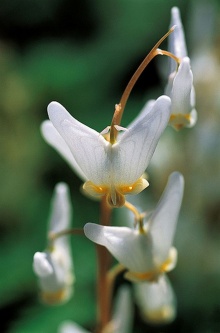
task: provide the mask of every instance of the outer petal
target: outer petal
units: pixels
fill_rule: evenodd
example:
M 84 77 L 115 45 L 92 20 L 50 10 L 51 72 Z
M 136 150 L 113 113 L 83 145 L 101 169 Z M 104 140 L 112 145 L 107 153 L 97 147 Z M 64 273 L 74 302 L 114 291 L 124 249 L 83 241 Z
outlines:
M 190 113 L 192 108 L 191 103 L 191 93 L 193 85 L 193 77 L 190 65 L 190 59 L 186 56 L 182 61 L 177 72 L 173 81 L 173 85 L 171 93 L 172 106 L 171 110 L 171 114 L 185 114 Z
M 180 13 L 179 9 L 177 7 L 173 7 L 171 10 L 171 20 L 170 27 L 174 26 L 175 24 L 175 29 L 173 33 L 169 35 L 168 42 L 168 50 L 172 53 L 179 58 L 182 58 L 187 56 L 187 50 L 186 45 L 184 32 L 181 20 Z M 171 67 L 170 72 L 172 72 L 176 70 L 176 65 L 175 61 L 171 59 Z
M 126 227 L 110 227 L 98 225 L 91 223 L 87 223 L 84 227 L 84 231 L 87 238 L 98 244 L 105 246 L 114 257 L 122 264 L 131 271 L 136 272 L 144 273 L 153 270 L 154 268 L 153 260 L 152 255 L 151 240 L 147 234 L 141 234 L 137 231 Z
M 131 127 L 129 127 L 127 131 L 123 133 L 118 142 L 112 146 L 112 168 L 115 170 L 113 183 L 118 184 L 131 184 L 141 177 L 148 165 L 155 150 L 160 137 L 162 133 L 167 125 L 170 115 L 171 102 L 169 97 L 165 96 L 160 96 L 155 102 L 152 108 L 147 108 L 141 117 L 138 117 Z
M 176 299 L 170 283 L 168 279 L 165 275 L 161 275 L 157 282 L 150 283 L 146 282 L 134 284 L 135 290 L 136 299 L 140 309 L 143 319 L 148 322 L 155 324 L 165 324 L 170 322 L 174 320 L 176 315 Z
M 64 183 L 58 183 L 55 188 L 55 191 L 54 196 L 52 200 L 52 209 L 49 226 L 49 231 L 55 233 L 65 229 L 69 227 L 71 218 L 72 208 L 70 203 L 68 186 Z
M 152 238 L 153 244 L 153 252 L 154 258 L 157 264 L 162 264 L 168 257 L 170 248 L 171 248 L 175 232 L 177 220 L 181 205 L 183 194 L 184 184 L 184 180 L 182 174 L 175 172 L 170 175 L 167 185 L 161 198 L 157 206 L 150 219 L 149 224 L 149 231 Z
M 41 131 L 42 135 L 47 143 L 60 153 L 60 154 L 67 162 L 81 179 L 84 181 L 88 180 L 87 179 L 85 175 L 77 163 L 70 150 L 66 142 L 65 141 L 53 125 L 51 121 L 47 120 L 42 123 L 41 127 Z
M 41 277 L 45 277 L 51 275 L 53 272 L 53 268 L 51 264 L 48 259 L 48 255 L 44 252 L 36 252 L 34 256 L 33 265 L 33 269 L 36 274 Z
M 132 304 L 131 291 L 128 285 L 123 285 L 119 290 L 117 293 L 114 306 L 114 310 L 113 317 L 109 324 L 106 328 L 103 333 L 130 333 L 132 332 L 133 320 L 133 308 Z
M 110 145 L 99 133 L 92 129 L 81 123 L 71 116 L 63 106 L 56 102 L 51 102 L 48 107 L 48 111 L 49 117 L 53 124 L 64 139 L 68 145 L 77 163 L 80 167 L 85 175 L 87 179 L 91 181 L 96 184 L 104 184 L 109 183 L 109 166 L 110 168 L 109 154 L 107 154 L 108 148 L 110 148 Z

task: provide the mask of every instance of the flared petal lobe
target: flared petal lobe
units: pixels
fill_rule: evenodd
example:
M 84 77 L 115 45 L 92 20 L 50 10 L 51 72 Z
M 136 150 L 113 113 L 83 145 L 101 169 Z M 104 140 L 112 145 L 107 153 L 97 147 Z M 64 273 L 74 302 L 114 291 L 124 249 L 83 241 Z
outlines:
M 175 232 L 180 209 L 182 201 L 184 186 L 184 179 L 182 175 L 178 172 L 173 172 L 170 176 L 166 187 L 149 221 L 149 231 L 152 239 L 153 245 L 153 255 L 156 263 L 161 264 L 168 258 L 170 249 L 171 249 Z
M 87 238 L 100 245 L 105 246 L 114 257 L 122 264 L 131 271 L 143 273 L 154 269 L 151 241 L 147 234 L 140 234 L 138 230 L 133 230 L 129 228 L 125 227 L 111 227 L 103 226 L 91 223 L 87 223 L 84 228 L 84 231 Z
M 85 175 L 77 163 L 72 154 L 66 142 L 65 141 L 53 125 L 51 121 L 47 120 L 41 124 L 41 133 L 46 142 L 54 148 L 67 162 L 76 174 L 84 181 L 88 180 L 87 179 Z
M 170 28 L 174 26 L 175 26 L 175 28 L 173 32 L 169 35 L 168 42 L 168 50 L 180 59 L 187 57 L 187 49 L 186 45 L 184 32 L 180 15 L 180 12 L 178 7 L 173 7 L 171 10 L 171 17 Z M 176 62 L 172 59 L 170 59 L 171 66 L 170 70 L 170 74 L 176 70 Z
M 112 146 L 112 157 L 111 161 L 113 174 L 113 182 L 116 184 L 132 184 L 143 175 L 150 161 L 155 150 L 160 137 L 167 125 L 170 116 L 171 100 L 166 96 L 161 96 L 153 103 L 152 107 L 146 108 L 143 112 L 140 117 L 137 117 L 136 121 L 132 123 L 131 127 L 121 135 L 119 141 Z
M 51 102 L 48 107 L 48 112 L 50 119 L 57 130 L 66 142 L 74 158 L 87 179 L 98 185 L 109 183 L 110 173 L 110 154 L 108 154 L 111 144 L 104 139 L 102 135 L 94 130 L 81 123 L 71 116 L 63 106 L 56 102 Z

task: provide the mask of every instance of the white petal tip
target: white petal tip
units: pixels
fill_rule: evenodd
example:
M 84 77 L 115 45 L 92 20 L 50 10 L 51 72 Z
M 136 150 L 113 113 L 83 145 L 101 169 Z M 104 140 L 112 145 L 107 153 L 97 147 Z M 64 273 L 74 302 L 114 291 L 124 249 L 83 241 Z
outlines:
M 53 269 L 51 265 L 48 260 L 47 255 L 46 253 L 42 252 L 36 252 L 33 259 L 33 269 L 34 271 L 39 277 L 43 277 L 48 276 L 53 273 Z

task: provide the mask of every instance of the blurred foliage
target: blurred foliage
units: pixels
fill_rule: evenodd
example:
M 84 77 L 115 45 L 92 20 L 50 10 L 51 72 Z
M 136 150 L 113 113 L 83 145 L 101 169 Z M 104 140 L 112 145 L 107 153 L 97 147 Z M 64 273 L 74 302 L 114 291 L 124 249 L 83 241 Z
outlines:
M 58 0 L 2 0 L 0 8 L 0 129 L 2 137 L 0 175 L 1 186 L 0 199 L 1 208 L 0 217 L 0 304 L 3 317 L 1 332 L 24 333 L 55 332 L 61 320 L 70 319 L 86 325 L 92 325 L 95 315 L 94 299 L 95 295 L 95 255 L 93 245 L 81 236 L 73 237 L 72 242 L 76 275 L 75 295 L 69 303 L 61 307 L 45 307 L 37 301 L 37 283 L 32 270 L 32 258 L 35 251 L 43 250 L 46 244 L 46 234 L 51 195 L 57 181 L 66 181 L 71 189 L 74 212 L 73 225 L 79 227 L 90 221 L 98 222 L 98 204 L 88 200 L 79 191 L 81 182 L 59 156 L 42 139 L 39 130 L 40 123 L 47 118 L 46 107 L 51 100 L 58 100 L 79 120 L 100 131 L 110 123 L 113 111 L 129 79 L 140 62 L 155 43 L 167 30 L 170 18 L 170 9 L 175 5 L 180 7 L 188 41 L 190 46 L 189 52 L 195 71 L 195 81 L 199 119 L 195 128 L 177 133 L 168 128 L 163 137 L 149 169 L 150 185 L 146 199 L 147 204 L 158 201 L 170 171 L 179 170 L 185 175 L 186 189 L 183 207 L 177 231 L 176 243 L 179 254 L 179 261 L 176 270 L 170 274 L 177 295 L 179 308 L 177 321 L 163 329 L 163 332 L 220 332 L 220 287 L 219 283 L 220 229 L 220 162 L 219 149 L 220 143 L 219 54 L 219 2 L 212 1 L 203 21 L 201 7 L 207 1 L 143 0 L 82 1 Z M 131 96 L 125 112 L 122 125 L 129 123 L 136 115 L 147 99 L 154 98 L 163 93 L 165 80 L 160 76 L 160 66 L 167 66 L 166 62 L 159 59 L 151 63 L 138 82 Z M 135 332 L 159 332 L 161 328 L 143 326 L 137 314 Z M 198 26 L 201 22 L 207 27 L 202 34 Z

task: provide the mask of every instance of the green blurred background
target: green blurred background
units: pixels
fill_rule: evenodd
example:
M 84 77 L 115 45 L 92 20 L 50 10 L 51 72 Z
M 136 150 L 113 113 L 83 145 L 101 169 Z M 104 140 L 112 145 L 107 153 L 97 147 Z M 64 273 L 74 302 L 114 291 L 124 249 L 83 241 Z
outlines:
M 219 6 L 218 1 L 188 0 L 114 0 L 108 1 L 92 0 L 0 0 L 0 110 L 1 150 L 0 181 L 1 185 L 0 202 L 0 282 L 1 332 L 24 333 L 54 333 L 64 319 L 72 319 L 89 328 L 93 325 L 95 316 L 95 264 L 94 246 L 82 236 L 72 238 L 72 244 L 76 274 L 75 294 L 71 301 L 62 307 L 46 307 L 39 303 L 37 282 L 32 270 L 33 253 L 44 249 L 46 244 L 46 233 L 52 193 L 56 182 L 65 181 L 70 186 L 74 212 L 73 225 L 80 228 L 88 221 L 99 222 L 98 203 L 89 200 L 79 192 L 81 181 L 55 151 L 44 142 L 39 131 L 40 123 L 47 118 L 46 107 L 54 99 L 64 105 L 78 120 L 101 132 L 110 123 L 114 108 L 132 74 L 149 50 L 168 29 L 170 18 L 170 10 L 174 5 L 180 8 L 193 69 L 197 96 L 197 109 L 199 117 L 196 127 L 178 132 L 168 128 L 162 138 L 149 170 L 151 185 L 146 194 L 146 209 L 151 209 L 159 198 L 170 172 L 178 170 L 184 174 L 186 181 L 185 195 L 175 241 L 179 254 L 179 261 L 175 270 L 169 275 L 178 298 L 178 315 L 175 322 L 165 327 L 153 327 L 143 324 L 136 310 L 134 332 L 197 332 L 201 333 L 220 332 L 220 126 L 220 61 L 220 43 Z M 168 72 L 168 59 L 155 59 L 141 77 L 132 93 L 124 114 L 122 126 L 126 126 L 136 115 L 146 101 L 163 94 Z

